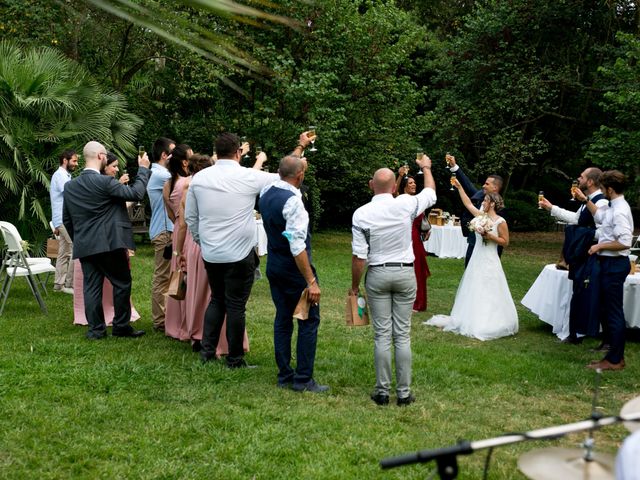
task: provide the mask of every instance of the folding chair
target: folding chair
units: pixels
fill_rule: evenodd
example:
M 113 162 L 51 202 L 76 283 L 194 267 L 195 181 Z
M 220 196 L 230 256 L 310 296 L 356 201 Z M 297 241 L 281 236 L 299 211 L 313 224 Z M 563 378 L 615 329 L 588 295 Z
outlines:
M 43 313 L 47 313 L 46 306 L 40 292 L 41 287 L 46 295 L 45 280 L 40 279 L 38 276 L 44 273 L 48 274 L 55 273 L 55 267 L 51 265 L 51 260 L 47 258 L 36 258 L 30 257 L 26 254 L 22 245 L 22 239 L 14 225 L 8 222 L 4 222 L 0 221 L 0 230 L 7 248 L 5 255 L 3 259 L 0 274 L 0 282 L 2 285 L 0 292 L 0 298 L 2 302 L 0 306 L 0 315 L 2 314 L 14 277 L 26 277 L 28 283 L 34 296 L 35 296 Z

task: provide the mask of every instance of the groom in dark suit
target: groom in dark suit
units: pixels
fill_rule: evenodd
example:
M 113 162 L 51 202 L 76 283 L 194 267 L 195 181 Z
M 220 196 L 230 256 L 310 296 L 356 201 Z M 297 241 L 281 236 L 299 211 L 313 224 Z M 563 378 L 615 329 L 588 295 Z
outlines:
M 468 178 L 457 164 L 454 156 L 447 154 L 446 161 L 453 176 L 454 174 L 475 207 L 479 209 L 487 193 L 496 193 L 500 194 L 503 184 L 503 179 L 498 175 L 493 174 L 488 176 L 482 188 L 478 189 Z M 467 238 L 468 246 L 465 258 L 465 269 L 469 262 L 475 246 L 475 235 L 468 230 L 467 226 L 473 217 L 465 208 L 461 216 L 461 227 L 463 235 Z M 505 214 L 504 209 L 495 212 L 504 218 Z M 503 250 L 503 246 L 498 246 L 498 255 L 501 256 Z
M 126 201 L 141 201 L 146 191 L 146 186 L 151 173 L 147 156 L 139 157 L 139 169 L 134 184 L 124 186 L 114 178 L 100 173 L 102 167 L 106 165 L 107 151 L 102 144 L 92 141 L 85 145 L 83 153 L 86 165 L 81 175 L 64 185 L 63 222 L 74 244 L 73 259 L 80 259 L 84 278 L 83 289 L 86 316 L 89 327 L 86 337 L 97 341 L 107 335 L 102 304 L 102 293 L 104 278 L 109 279 L 113 286 L 114 315 L 112 335 L 122 337 L 138 337 L 144 335 L 144 330 L 134 330 L 130 324 L 131 310 L 130 297 L 132 284 L 127 250 L 135 248 L 132 229 L 126 208 Z

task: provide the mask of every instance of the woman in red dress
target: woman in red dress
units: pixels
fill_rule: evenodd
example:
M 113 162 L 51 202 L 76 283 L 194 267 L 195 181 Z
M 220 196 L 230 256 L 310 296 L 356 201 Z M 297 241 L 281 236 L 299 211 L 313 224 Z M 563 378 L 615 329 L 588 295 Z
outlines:
M 414 257 L 414 268 L 417 284 L 416 298 L 413 305 L 413 312 L 425 311 L 427 308 L 427 279 L 430 275 L 429 268 L 427 262 L 427 253 L 424 247 L 424 243 L 430 234 L 430 226 L 425 217 L 425 212 L 416 217 L 413 222 L 412 229 L 412 242 Z M 417 186 L 414 178 L 408 175 L 408 167 L 401 167 L 398 174 L 397 189 L 397 193 L 402 194 L 415 195 Z

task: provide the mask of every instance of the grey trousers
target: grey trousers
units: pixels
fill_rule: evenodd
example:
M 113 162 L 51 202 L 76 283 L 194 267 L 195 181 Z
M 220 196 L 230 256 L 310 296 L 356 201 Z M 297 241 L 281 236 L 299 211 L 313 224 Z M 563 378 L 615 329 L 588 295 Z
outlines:
M 389 395 L 392 375 L 391 358 L 391 346 L 393 342 L 395 355 L 396 377 L 396 390 L 398 398 L 404 398 L 409 397 L 412 372 L 412 358 L 410 338 L 412 308 L 416 293 L 416 281 L 413 267 L 370 267 L 367 272 L 365 282 L 374 333 L 374 355 L 376 374 L 376 381 L 375 394 Z

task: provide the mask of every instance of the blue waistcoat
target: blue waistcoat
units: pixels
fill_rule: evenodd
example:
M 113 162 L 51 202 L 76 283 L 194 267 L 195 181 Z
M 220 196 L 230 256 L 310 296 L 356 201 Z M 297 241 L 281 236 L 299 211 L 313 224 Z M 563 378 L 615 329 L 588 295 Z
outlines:
M 302 275 L 300 274 L 290 249 L 288 239 L 282 234 L 286 229 L 286 221 L 282 213 L 284 206 L 288 199 L 295 195 L 291 191 L 276 187 L 272 187 L 260 198 L 259 205 L 264 227 L 268 238 L 268 251 L 267 274 L 274 273 L 288 273 Z M 311 264 L 311 240 L 308 228 L 305 241 L 307 254 Z

